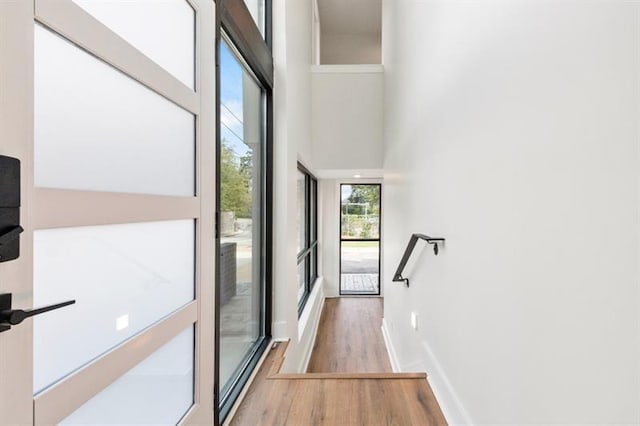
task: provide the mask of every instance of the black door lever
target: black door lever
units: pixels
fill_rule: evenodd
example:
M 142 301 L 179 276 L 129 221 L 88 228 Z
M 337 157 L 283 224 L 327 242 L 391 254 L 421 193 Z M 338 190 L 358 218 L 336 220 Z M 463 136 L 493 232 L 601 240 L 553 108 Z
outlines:
M 0 155 L 0 262 L 10 261 L 18 258 L 20 253 L 20 242 L 19 235 L 22 231 L 22 227 L 20 227 L 20 207 L 21 203 L 20 184 L 20 162 L 18 159 Z
M 27 318 L 67 306 L 74 304 L 75 300 L 68 301 L 35 309 L 29 309 L 25 310 L 17 309 L 11 309 L 12 299 L 12 293 L 0 294 L 0 332 L 9 330 L 12 326 L 17 325 L 24 321 Z
M 16 239 L 24 230 L 20 225 L 17 225 L 1 235 L 0 236 L 0 245 L 6 245 Z

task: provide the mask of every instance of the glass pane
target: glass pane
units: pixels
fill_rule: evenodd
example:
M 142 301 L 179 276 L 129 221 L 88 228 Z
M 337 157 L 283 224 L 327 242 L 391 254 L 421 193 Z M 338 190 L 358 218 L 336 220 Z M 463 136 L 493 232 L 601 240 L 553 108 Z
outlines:
M 343 241 L 341 244 L 341 293 L 375 294 L 379 293 L 379 241 Z
M 306 257 L 298 264 L 297 271 L 297 281 L 298 285 L 297 298 L 299 304 L 302 299 L 306 291 L 306 265 L 308 257 Z
M 221 314 L 220 325 L 220 381 L 223 395 L 254 345 L 263 334 L 262 319 L 262 290 L 264 285 L 262 277 L 262 234 L 264 170 L 262 166 L 264 147 L 262 130 L 264 121 L 262 90 L 242 66 L 226 44 L 222 42 L 220 51 L 221 129 L 221 225 L 219 285 L 221 298 L 220 303 Z
M 264 12 L 265 4 L 265 0 L 244 0 L 244 1 L 261 33 L 264 37 L 265 21 L 265 10 Z
M 195 44 L 195 13 L 186 0 L 139 0 L 133 1 L 111 0 L 72 0 L 78 5 L 128 42 L 168 71 L 190 88 L 194 90 Z
M 307 248 L 306 233 L 305 203 L 306 201 L 305 197 L 306 189 L 305 183 L 306 179 L 306 175 L 299 170 L 298 169 L 297 176 L 297 254 Z
M 193 196 L 195 189 L 195 116 L 186 111 L 72 44 L 36 24 L 35 33 L 35 98 L 34 171 L 35 185 L 41 187 L 186 196 Z
M 34 306 L 42 306 L 75 298 L 76 304 L 34 318 L 34 391 L 38 392 L 194 299 L 194 262 L 195 226 L 193 220 L 40 230 L 34 231 Z
M 311 223 L 310 227 L 311 235 L 311 242 L 317 241 L 317 181 L 314 179 L 310 179 L 311 183 L 311 191 L 310 210 L 311 214 L 310 215 Z
M 341 233 L 342 239 L 379 239 L 380 213 L 380 185 L 341 185 Z
M 59 424 L 64 425 L 143 425 L 176 425 L 193 404 L 194 377 L 193 373 L 194 357 L 194 337 L 193 326 L 183 332 L 84 404 Z
M 311 283 L 313 283 L 317 277 L 317 246 L 316 246 L 312 249 L 311 253 L 311 257 L 310 261 L 311 265 L 311 273 L 310 275 L 311 279 Z

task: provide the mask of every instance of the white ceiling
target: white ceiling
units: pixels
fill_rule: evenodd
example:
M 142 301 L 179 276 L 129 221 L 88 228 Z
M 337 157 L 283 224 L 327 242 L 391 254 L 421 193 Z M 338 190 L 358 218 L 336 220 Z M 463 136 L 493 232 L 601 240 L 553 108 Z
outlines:
M 381 32 L 381 22 L 382 0 L 317 0 L 319 13 L 320 27 L 323 34 L 347 34 L 370 35 L 379 35 Z

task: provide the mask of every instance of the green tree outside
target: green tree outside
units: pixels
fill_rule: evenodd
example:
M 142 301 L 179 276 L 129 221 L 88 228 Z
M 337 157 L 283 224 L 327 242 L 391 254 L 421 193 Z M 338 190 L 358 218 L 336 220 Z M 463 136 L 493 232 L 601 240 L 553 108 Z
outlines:
M 351 185 L 352 192 L 346 200 L 349 203 L 357 204 L 349 207 L 349 214 L 357 214 L 362 215 L 366 214 L 375 216 L 379 215 L 380 209 L 380 187 L 376 185 Z M 361 204 L 367 204 L 366 208 Z
M 234 152 L 228 145 L 227 141 L 222 139 L 221 168 L 221 205 L 222 211 L 229 211 L 234 212 L 235 216 L 241 218 L 251 218 L 251 187 L 250 189 L 252 164 L 251 154 L 238 158 Z
M 380 187 L 376 185 L 351 185 L 351 194 L 343 201 L 342 208 L 342 234 L 343 238 L 379 238 L 380 192 Z

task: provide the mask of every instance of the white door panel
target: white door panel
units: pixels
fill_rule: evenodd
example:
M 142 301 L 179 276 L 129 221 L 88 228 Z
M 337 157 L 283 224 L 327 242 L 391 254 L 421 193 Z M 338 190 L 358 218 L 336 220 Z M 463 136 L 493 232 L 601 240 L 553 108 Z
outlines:
M 27 320 L 0 334 L 0 424 L 168 424 L 213 423 L 213 286 L 215 183 L 214 3 L 203 0 L 136 3 L 129 16 L 124 2 L 101 1 L 98 8 L 70 0 L 9 0 L 0 3 L 0 153 L 20 159 L 22 168 L 21 250 L 19 259 L 0 263 L 0 294 L 12 293 L 14 309 L 26 309 L 72 299 L 77 303 Z M 156 32 L 176 44 L 163 50 L 149 44 Z M 176 24 L 166 33 L 168 3 L 175 11 Z M 130 24 L 145 16 L 145 7 L 149 18 L 137 29 Z

